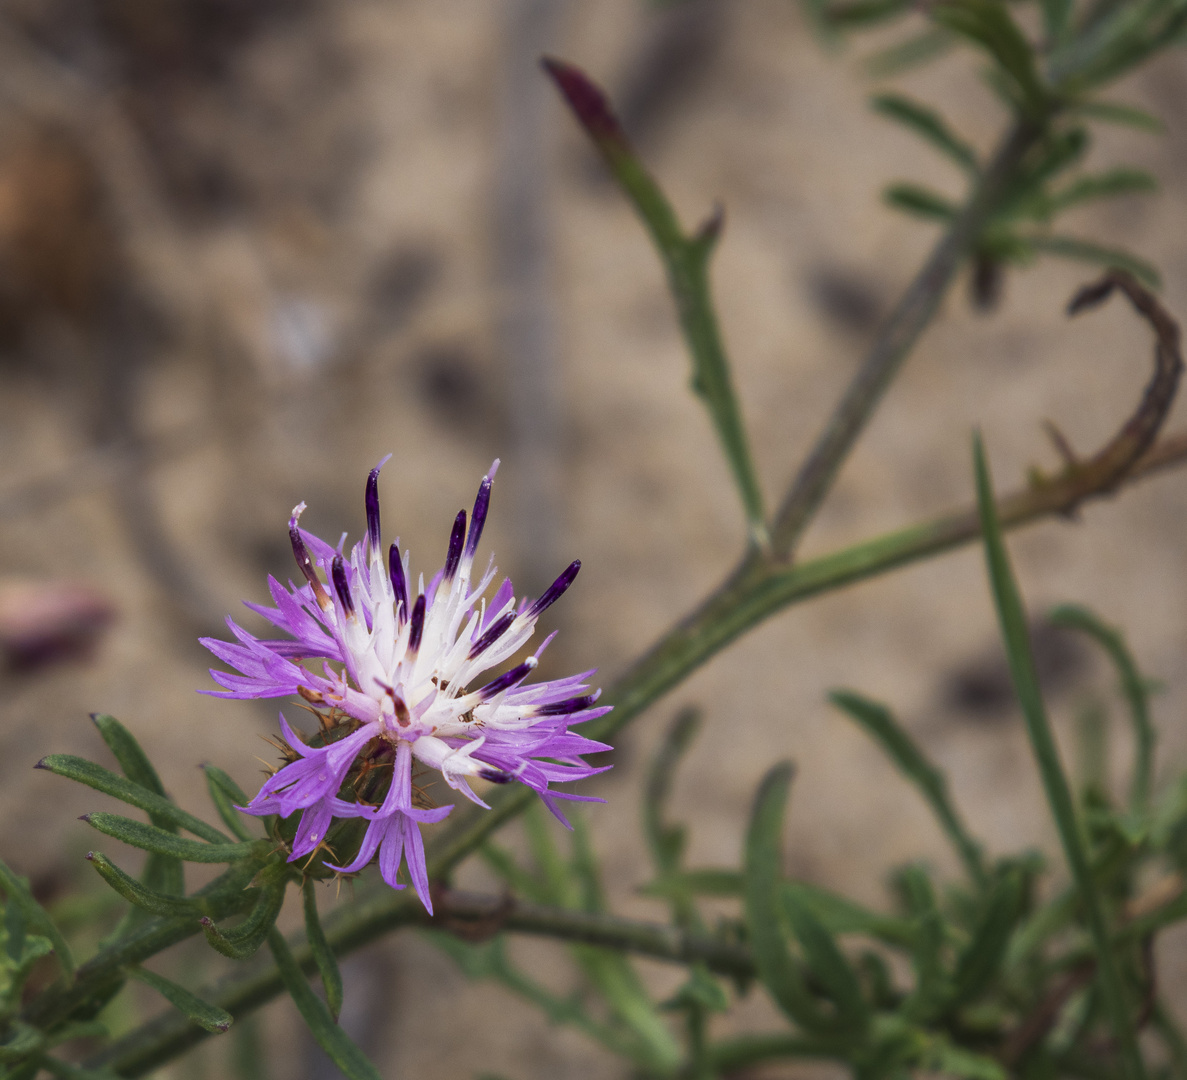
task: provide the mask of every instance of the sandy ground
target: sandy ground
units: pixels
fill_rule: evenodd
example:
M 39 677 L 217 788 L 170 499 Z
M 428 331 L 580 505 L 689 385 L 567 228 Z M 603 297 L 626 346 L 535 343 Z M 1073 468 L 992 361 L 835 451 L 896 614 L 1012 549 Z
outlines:
M 488 536 L 504 567 L 535 591 L 575 555 L 583 574 L 556 614 L 550 673 L 596 664 L 607 682 L 729 571 L 743 540 L 742 516 L 704 412 L 688 390 L 688 368 L 659 269 L 636 220 L 604 181 L 548 87 L 525 91 L 511 4 L 357 0 L 307 7 L 236 46 L 225 81 L 172 87 L 169 153 L 218 164 L 229 206 L 199 200 L 154 166 L 129 186 L 154 219 L 114 217 L 139 304 L 172 330 L 151 337 L 130 377 L 136 421 L 153 452 L 142 472 L 94 452 L 95 355 L 113 346 L 91 322 L 41 316 L 3 370 L 6 406 L 0 432 L 0 534 L 12 576 L 80 578 L 106 591 L 120 614 L 90 662 L 4 676 L 0 755 L 4 858 L 38 880 L 87 880 L 79 857 L 95 840 L 75 818 L 99 800 L 29 767 L 49 751 L 103 756 L 87 712 L 110 711 L 134 729 L 183 806 L 206 805 L 197 763 L 215 761 L 250 786 L 275 709 L 199 696 L 210 683 L 195 633 L 265 592 L 265 573 L 290 574 L 285 518 L 301 499 L 314 532 L 360 534 L 365 471 L 392 451 L 381 485 L 386 517 L 424 567 L 442 558 L 449 523 L 495 455 L 503 459 Z M 979 552 L 972 548 L 814 601 L 769 622 L 710 663 L 633 726 L 589 816 L 613 904 L 622 912 L 660 916 L 635 890 L 649 876 L 636 826 L 639 771 L 679 705 L 702 707 L 705 726 L 676 783 L 673 811 L 691 823 L 693 864 L 735 863 L 753 787 L 777 758 L 799 764 L 786 855 L 793 872 L 879 905 L 887 867 L 917 858 L 954 871 L 937 829 L 876 749 L 825 702 L 827 689 L 846 684 L 891 704 L 949 774 L 961 809 L 993 853 L 1055 845 L 1018 715 L 966 708 L 951 690 L 955 672 L 993 664 L 995 625 Z M 670 109 L 640 112 L 641 147 L 688 223 L 722 201 L 728 224 L 713 270 L 721 318 L 768 500 L 776 501 L 887 308 L 933 242 L 933 229 L 887 211 L 878 194 L 890 179 L 926 180 L 956 194 L 960 177 L 868 109 L 861 48 L 831 52 L 812 37 L 792 4 L 756 0 L 712 10 L 702 56 Z M 956 291 L 892 391 L 806 542 L 818 554 L 970 499 L 969 431 L 981 426 L 1000 486 L 1021 482 L 1030 463 L 1054 464 L 1040 424 L 1052 418 L 1082 450 L 1101 444 L 1136 401 L 1149 366 L 1149 336 L 1120 303 L 1069 324 L 1061 306 L 1091 270 L 1049 261 L 1009 278 L 1001 310 L 983 317 Z M 1011 541 L 1022 585 L 1034 611 L 1075 599 L 1124 627 L 1145 668 L 1166 685 L 1157 701 L 1164 777 L 1187 764 L 1186 482 L 1169 473 L 1065 522 L 1040 524 Z M 448 961 L 409 934 L 348 968 L 348 983 L 379 1008 L 384 1074 L 432 1080 L 492 1073 L 517 1079 L 624 1076 L 613 1059 L 489 986 L 468 986 Z M 1102 132 L 1091 163 L 1141 163 L 1161 178 L 1163 192 L 1076 216 L 1073 230 L 1135 249 L 1163 269 L 1168 308 L 1187 314 L 1185 61 L 1173 55 L 1116 91 L 1166 119 L 1165 136 Z M 547 244 L 542 296 L 551 362 L 533 375 L 508 354 L 509 277 L 495 196 L 524 163 L 507 160 L 508 85 L 538 117 L 535 222 Z M 555 1 L 543 43 L 626 93 L 667 18 L 626 0 L 583 6 Z M 935 102 L 987 151 L 1003 119 L 961 55 L 895 84 Z M 1081 657 L 1052 690 L 1055 719 L 1065 736 L 1077 701 L 1112 684 L 1104 666 Z M 287 1005 L 266 1011 L 276 1076 L 312 1075 Z M 1184 986 L 1183 938 L 1163 950 L 1167 982 Z M 562 980 L 556 951 L 525 945 L 522 953 Z M 29 101 L 5 91 L 12 127 Z M 671 986 L 674 973 L 644 964 L 656 987 Z M 1118 727 L 1117 784 L 1130 749 Z M 754 999 L 742 1011 L 756 1025 L 769 1015 Z M 554 417 L 524 416 L 523 400 Z

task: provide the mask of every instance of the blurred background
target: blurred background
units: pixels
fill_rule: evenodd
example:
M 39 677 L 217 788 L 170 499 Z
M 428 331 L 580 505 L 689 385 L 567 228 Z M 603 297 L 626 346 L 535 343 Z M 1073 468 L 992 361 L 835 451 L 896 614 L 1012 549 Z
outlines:
M 266 574 L 293 574 L 285 524 L 295 502 L 309 503 L 303 524 L 322 536 L 361 535 L 365 473 L 383 456 L 384 527 L 410 547 L 415 569 L 440 565 L 451 521 L 496 455 L 502 460 L 486 542 L 521 588 L 536 594 L 575 556 L 583 560 L 581 579 L 549 617 L 563 631 L 544 664 L 550 676 L 597 664 L 605 684 L 721 578 L 742 550 L 742 515 L 705 414 L 687 389 L 689 370 L 658 264 L 640 228 L 536 66 L 546 51 L 581 64 L 610 91 L 635 142 L 689 225 L 722 201 L 727 225 L 713 270 L 719 309 L 768 499 L 775 503 L 890 306 L 936 239 L 933 227 L 892 214 L 879 199 L 885 183 L 906 177 L 960 195 L 962 177 L 870 111 L 869 37 L 844 50 L 819 41 L 792 0 L 574 3 L 566 0 L 5 0 L 0 7 L 0 693 L 0 797 L 4 855 L 48 900 L 92 884 L 81 856 L 95 840 L 75 818 L 100 798 L 30 768 L 46 752 L 106 757 L 86 714 L 110 711 L 137 733 L 176 799 L 199 813 L 206 803 L 199 763 L 214 761 L 253 790 L 277 708 L 207 698 L 209 659 L 195 640 L 266 594 Z M 589 815 L 613 904 L 625 914 L 664 917 L 634 890 L 649 877 L 636 827 L 640 770 L 678 705 L 702 706 L 705 728 L 676 784 L 674 809 L 692 824 L 691 864 L 734 864 L 754 784 L 776 758 L 798 761 L 787 856 L 794 873 L 882 905 L 887 867 L 914 858 L 953 868 L 930 817 L 872 744 L 826 705 L 825 691 L 843 684 L 888 702 L 951 775 L 957 802 L 994 854 L 1028 845 L 1056 849 L 1004 668 L 979 551 L 969 549 L 792 609 L 732 647 L 630 728 Z M 1029 464 L 1056 464 L 1040 427 L 1049 418 L 1085 453 L 1105 441 L 1137 400 L 1151 362 L 1147 330 L 1119 303 L 1069 324 L 1062 305 L 1092 270 L 1048 262 L 1008 280 L 995 313 L 974 312 L 962 281 L 891 393 L 806 542 L 809 556 L 970 500 L 969 430 L 982 426 L 1000 487 L 1021 483 Z M 1076 599 L 1125 629 L 1144 668 L 1159 679 L 1163 773 L 1187 766 L 1187 475 L 1170 473 L 1011 542 L 1032 610 Z M 388 1076 L 609 1078 L 623 1067 L 492 987 L 468 984 L 445 957 L 407 933 L 346 964 L 348 1021 Z M 1187 56 L 1169 54 L 1112 94 L 1160 115 L 1167 133 L 1103 132 L 1089 163 L 1144 165 L 1164 190 L 1076 214 L 1080 232 L 1124 245 L 1161 267 L 1170 311 L 1187 317 Z M 988 150 L 1005 120 L 961 51 L 894 84 L 934 104 Z M 1085 699 L 1109 695 L 1113 676 L 1077 643 L 1040 630 L 1040 660 L 1061 734 Z M 258 1019 L 274 1077 L 333 1077 L 303 1041 L 292 1005 L 279 1002 Z M 168 1076 L 223 1076 L 229 1036 Z M 1163 977 L 1187 986 L 1183 933 L 1166 935 Z M 560 950 L 517 944 L 563 986 Z M 219 970 L 207 949 L 182 950 L 192 978 Z M 1117 784 L 1130 746 L 1117 724 Z M 657 988 L 679 974 L 643 964 Z M 758 1020 L 766 1006 L 752 999 L 739 1019 Z

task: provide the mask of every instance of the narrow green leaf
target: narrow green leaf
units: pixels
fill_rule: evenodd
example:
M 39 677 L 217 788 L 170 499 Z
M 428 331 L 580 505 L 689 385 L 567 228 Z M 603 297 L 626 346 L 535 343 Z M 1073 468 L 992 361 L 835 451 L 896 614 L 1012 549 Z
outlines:
M 932 18 L 937 24 L 963 36 L 983 47 L 997 62 L 1001 70 L 1008 75 L 1016 86 L 1018 103 L 1031 118 L 1038 118 L 1044 115 L 1048 107 L 1048 94 L 1040 79 L 1031 46 L 1010 16 L 1005 6 L 994 0 L 941 0 L 931 8 Z
M 929 1044 L 923 1063 L 925 1069 L 962 1080 L 1008 1080 L 1009 1075 L 1001 1063 L 992 1058 L 953 1044 L 942 1038 L 936 1038 Z
M 159 830 L 175 825 L 216 844 L 227 843 L 229 838 L 220 831 L 178 807 L 166 798 L 85 759 L 71 755 L 49 755 L 38 762 L 37 767 L 86 785 L 146 811 L 158 820 L 153 823 Z
M 1122 103 L 1098 101 L 1080 103 L 1073 106 L 1071 110 L 1090 119 L 1127 126 L 1157 134 L 1165 133 L 1165 125 L 1159 118 L 1142 109 Z
M 957 1007 L 975 999 L 983 993 L 1002 967 L 1011 935 L 1022 913 L 1025 894 L 1025 881 L 1019 869 L 1011 869 L 1000 876 L 989 896 L 988 902 L 968 944 L 958 956 L 953 981 L 952 1007 Z
M 830 4 L 813 5 L 817 10 L 818 19 L 825 27 L 840 30 L 847 30 L 867 27 L 892 19 L 911 9 L 915 0 L 841 0 Z
M 1143 170 L 1120 167 L 1100 173 L 1080 177 L 1061 190 L 1049 196 L 1049 203 L 1052 213 L 1058 213 L 1076 205 L 1093 200 L 1128 194 L 1157 192 L 1159 186 L 1155 177 Z
M 952 201 L 941 195 L 921 186 L 904 182 L 899 182 L 888 186 L 883 192 L 883 199 L 890 206 L 917 216 L 933 220 L 948 221 L 955 217 L 957 208 Z
M 250 1014 L 241 1018 L 235 1025 L 231 1035 L 230 1068 L 234 1080 L 268 1080 L 270 1074 L 269 1065 L 269 1058 L 261 1037 L 260 1022 L 256 1015 Z
M 246 795 L 226 772 L 210 764 L 203 764 L 203 770 L 211 799 L 221 819 L 231 832 L 242 841 L 250 841 L 254 837 L 236 806 L 246 806 L 249 800 Z
M 513 892 L 530 899 L 535 899 L 538 892 L 538 883 L 535 877 L 522 868 L 508 851 L 488 840 L 479 848 L 479 854 L 491 869 L 508 885 Z
M 1102 901 L 1093 878 L 1069 786 L 1047 718 L 1032 655 L 1026 616 L 1005 547 L 982 443 L 979 436 L 974 437 L 974 461 L 978 502 L 989 575 L 1014 686 L 1026 720 L 1029 738 L 1046 794 L 1092 935 L 1102 991 L 1122 1054 L 1125 1072 L 1133 1080 L 1144 1080 L 1145 1070 L 1130 1019 L 1131 1009 L 1106 926 Z
M 268 943 L 276 962 L 280 976 L 315 1040 L 348 1080 L 381 1080 L 380 1074 L 358 1047 L 334 1021 L 324 1003 L 317 997 L 280 932 L 274 928 L 268 932 Z
M 745 864 L 746 894 L 745 905 L 754 962 L 761 980 L 777 1005 L 800 1026 L 809 1030 L 823 1030 L 832 1027 L 831 1018 L 823 1014 L 809 992 L 800 966 L 788 947 L 791 935 L 783 905 L 780 901 L 782 852 L 781 847 L 782 824 L 793 774 L 791 763 L 780 763 L 767 772 L 757 792 L 747 834 Z
M 870 1015 L 856 974 L 830 933 L 800 896 L 789 890 L 784 890 L 781 895 L 784 909 L 793 931 L 800 942 L 808 967 L 836 1006 L 840 1025 L 859 1037 L 868 1027 Z
M 921 867 L 910 865 L 897 870 L 892 880 L 914 925 L 915 930 L 912 963 L 916 977 L 915 987 L 903 1009 L 903 1016 L 917 1020 L 930 1020 L 940 1013 L 949 993 L 949 981 L 945 972 L 942 957 L 945 934 L 944 925 L 930 879 Z
M 56 958 L 67 976 L 73 977 L 76 967 L 70 947 L 49 915 L 36 900 L 29 890 L 26 880 L 16 874 L 0 859 L 0 888 L 5 894 L 8 904 L 14 906 L 23 914 L 26 925 L 52 943 Z
M 220 929 L 209 917 L 203 917 L 200 921 L 208 942 L 215 950 L 232 959 L 246 959 L 255 953 L 273 928 L 282 908 L 285 896 L 285 882 L 279 881 L 261 887 L 255 905 L 241 924 L 228 930 Z
M 87 858 L 99 873 L 117 893 L 133 904 L 154 915 L 169 917 L 188 915 L 197 916 L 208 913 L 208 905 L 203 899 L 166 894 L 149 888 L 140 881 L 124 872 L 101 853 L 89 852 Z
M 97 812 L 85 815 L 82 819 L 102 833 L 142 850 L 173 856 L 187 862 L 214 863 L 232 862 L 258 854 L 267 846 L 267 841 L 259 840 L 248 843 L 209 843 L 183 838 L 151 825 L 113 814 Z
M 978 169 L 976 153 L 968 143 L 958 137 L 936 111 L 899 94 L 886 93 L 875 96 L 871 101 L 875 111 L 909 128 L 972 175 L 976 176 Z
M 709 258 L 723 221 L 720 209 L 692 236 L 685 233 L 667 197 L 642 163 L 626 137 L 604 92 L 579 68 L 552 58 L 542 63 L 645 226 L 663 264 L 693 368 L 692 386 L 709 412 L 746 513 L 752 542 L 760 547 L 766 544 L 766 519 L 762 495 L 714 307 L 708 277 Z
M 1040 0 L 1045 35 L 1050 42 L 1055 42 L 1062 38 L 1068 28 L 1069 20 L 1073 7 L 1073 0 Z
M 1108 654 L 1119 675 L 1124 696 L 1128 705 L 1135 736 L 1136 754 L 1130 790 L 1130 805 L 1137 812 L 1143 812 L 1148 805 L 1152 782 L 1156 733 L 1149 711 L 1149 682 L 1141 673 L 1120 630 L 1105 623 L 1087 609 L 1078 605 L 1063 605 L 1050 612 L 1051 623 L 1080 631 L 1095 640 Z
M 44 1047 L 44 1038 L 42 1032 L 36 1028 L 19 1020 L 11 1022 L 5 1034 L 5 1041 L 0 1044 L 0 1063 L 19 1063 Z
M 795 902 L 809 910 L 831 934 L 864 934 L 891 945 L 910 948 L 915 945 L 916 933 L 911 924 L 903 919 L 874 912 L 846 898 L 817 886 L 802 882 L 785 881 L 781 892 L 794 897 Z
M 1137 256 L 1125 251 L 1062 235 L 1026 235 L 1025 240 L 1037 251 L 1051 255 L 1106 266 L 1114 266 L 1127 271 L 1144 284 L 1153 289 L 1161 288 L 1162 281 L 1158 270 L 1149 263 Z
M 829 700 L 856 721 L 877 741 L 903 774 L 918 788 L 961 858 L 972 882 L 978 886 L 985 886 L 987 879 L 980 845 L 968 834 L 951 800 L 945 775 L 928 760 L 912 738 L 898 723 L 889 709 L 852 691 L 836 690 L 829 693 Z
M 151 987 L 198 1026 L 211 1033 L 225 1033 L 234 1021 L 231 1014 L 203 1000 L 185 988 L 167 978 L 138 966 L 127 969 L 129 976 Z
M 947 54 L 955 45 L 958 39 L 944 28 L 935 27 L 908 38 L 894 45 L 876 52 L 865 60 L 863 66 L 871 78 L 881 79 L 894 77 Z
M 166 797 L 166 792 L 155 769 L 139 743 L 123 724 L 110 715 L 95 713 L 91 717 L 101 736 L 129 780 L 162 797 Z
M 326 938 L 317 910 L 316 883 L 313 878 L 306 878 L 303 884 L 304 915 L 307 940 L 322 980 L 330 1015 L 337 1022 L 343 1003 L 343 984 L 336 958 Z
M 661 877 L 677 870 L 681 862 L 685 839 L 685 831 L 681 826 L 668 824 L 664 819 L 664 811 L 676 769 L 680 760 L 689 748 L 700 726 L 700 711 L 694 708 L 685 708 L 678 713 L 660 744 L 650 765 L 644 787 L 643 808 L 643 827 L 657 875 Z
M 575 882 L 554 838 L 554 821 L 550 815 L 546 816 L 536 804 L 524 815 L 524 825 L 530 851 L 539 872 L 532 899 L 542 903 L 552 903 L 562 907 L 577 907 L 579 894 Z

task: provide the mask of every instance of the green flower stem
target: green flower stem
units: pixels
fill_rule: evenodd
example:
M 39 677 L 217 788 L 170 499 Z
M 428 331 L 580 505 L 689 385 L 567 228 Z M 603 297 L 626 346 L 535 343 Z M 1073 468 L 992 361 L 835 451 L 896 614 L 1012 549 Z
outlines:
M 1019 121 L 1004 139 L 966 203 L 898 303 L 800 469 L 771 526 L 771 551 L 785 560 L 793 554 L 803 534 L 830 489 L 843 464 L 900 367 L 936 313 L 967 252 L 1011 184 L 1026 153 L 1042 136 L 1042 127 L 1027 121 Z
M 617 708 L 601 722 L 596 734 L 601 738 L 622 728 L 662 694 L 740 634 L 793 603 L 950 549 L 980 537 L 977 510 L 967 509 L 792 567 L 767 561 L 758 569 L 749 562 L 667 635 L 614 685 L 608 695 Z M 423 917 L 418 903 L 383 886 L 359 886 L 356 901 L 326 917 L 326 938 L 339 958 Z M 118 1041 L 96 1063 L 113 1063 L 124 1076 L 138 1076 L 178 1056 L 206 1034 L 169 1014 Z M 465 821 L 430 845 L 430 876 L 439 879 L 536 798 L 529 789 L 503 789 L 490 810 L 472 815 L 457 813 Z M 1016 527 L 1073 507 L 1091 495 L 1074 475 L 1001 498 L 997 511 L 1003 527 Z M 237 1018 L 277 996 L 284 988 L 275 964 L 262 964 L 245 973 L 238 971 L 205 996 Z M 1124 478 L 1126 483 L 1187 461 L 1187 432 L 1156 443 Z M 306 974 L 317 968 L 308 945 L 297 943 L 293 952 Z M 531 932 L 529 908 L 519 905 L 518 931 Z M 197 932 L 196 922 L 160 948 Z M 564 912 L 562 919 L 588 918 L 577 912 Z

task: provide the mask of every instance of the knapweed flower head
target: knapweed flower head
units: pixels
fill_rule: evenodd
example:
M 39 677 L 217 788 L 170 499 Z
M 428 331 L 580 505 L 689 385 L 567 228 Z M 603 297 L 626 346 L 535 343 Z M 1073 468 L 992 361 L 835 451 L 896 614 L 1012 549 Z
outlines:
M 581 565 L 575 560 L 537 600 L 515 599 L 509 578 L 485 598 L 497 574 L 492 562 L 475 582 L 472 566 L 487 515 L 497 460 L 481 483 L 468 525 L 464 509 L 454 521 L 444 565 L 425 586 L 423 574 L 412 591 L 408 552 L 382 548 L 377 480 L 386 458 L 368 476 L 365 493 L 368 534 L 346 555 L 343 538 L 336 548 L 298 527 L 304 503 L 295 508 L 289 523 L 290 541 L 304 583 L 268 581 L 275 608 L 248 602 L 248 607 L 291 636 L 286 640 L 261 640 L 227 619 L 237 643 L 205 638 L 202 644 L 239 674 L 212 669 L 221 697 L 244 699 L 299 695 L 319 717 L 321 730 L 306 742 L 280 717 L 287 759 L 243 810 L 256 815 L 301 816 L 291 841 L 290 862 L 324 851 L 329 869 L 353 874 L 377 857 L 383 880 L 396 889 L 402 862 L 427 909 L 432 912 L 420 825 L 443 820 L 453 805 L 435 805 L 428 787 L 436 778 L 482 807 L 487 807 L 469 785 L 474 777 L 497 783 L 518 781 L 537 791 L 550 810 L 567 826 L 557 800 L 599 801 L 551 788 L 552 783 L 579 780 L 604 770 L 586 765 L 580 755 L 610 748 L 570 730 L 607 712 L 585 682 L 593 670 L 551 681 L 527 682 L 553 634 L 521 662 L 492 679 L 491 670 L 512 660 L 532 637 L 538 618 L 570 587 Z M 357 843 L 357 853 L 346 863 L 326 836 L 338 822 L 335 835 Z

